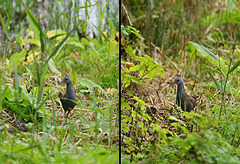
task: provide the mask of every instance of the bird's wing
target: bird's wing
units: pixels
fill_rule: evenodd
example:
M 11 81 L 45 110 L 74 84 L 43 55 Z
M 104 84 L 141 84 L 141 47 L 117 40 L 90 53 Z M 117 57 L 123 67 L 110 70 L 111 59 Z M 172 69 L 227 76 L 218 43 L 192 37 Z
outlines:
M 189 101 L 187 102 L 191 102 L 193 106 L 193 108 L 196 106 L 197 102 L 197 98 L 189 95 L 187 94 L 185 94 L 185 98 Z

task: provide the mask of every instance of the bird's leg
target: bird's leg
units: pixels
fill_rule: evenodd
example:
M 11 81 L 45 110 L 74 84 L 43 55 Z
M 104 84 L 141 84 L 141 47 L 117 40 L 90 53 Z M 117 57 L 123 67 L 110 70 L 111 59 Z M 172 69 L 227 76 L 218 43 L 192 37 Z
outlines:
M 68 110 L 66 111 L 65 112 L 65 125 L 67 122 L 67 120 L 69 112 Z

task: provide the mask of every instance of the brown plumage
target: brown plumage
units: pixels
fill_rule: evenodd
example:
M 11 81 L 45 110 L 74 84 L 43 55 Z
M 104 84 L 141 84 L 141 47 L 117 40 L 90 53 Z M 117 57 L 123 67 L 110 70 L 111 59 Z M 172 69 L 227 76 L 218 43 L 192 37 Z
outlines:
M 197 104 L 196 101 L 197 103 L 196 98 L 198 97 L 194 96 L 194 97 L 189 95 L 185 92 L 184 85 L 183 81 L 181 77 L 179 77 L 175 79 L 173 83 L 169 84 L 171 85 L 176 84 L 178 85 L 177 92 L 176 100 L 176 104 L 181 107 L 183 111 L 186 111 L 191 112 Z

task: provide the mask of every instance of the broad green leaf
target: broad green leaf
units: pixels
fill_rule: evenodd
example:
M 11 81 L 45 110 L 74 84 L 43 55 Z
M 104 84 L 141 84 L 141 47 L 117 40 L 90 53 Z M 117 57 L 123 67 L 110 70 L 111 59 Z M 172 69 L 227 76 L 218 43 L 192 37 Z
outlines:
M 14 63 L 16 66 L 17 67 L 20 63 L 20 62 L 24 60 L 27 52 L 27 50 L 24 50 L 19 53 L 18 52 L 14 54 L 10 57 L 9 64 L 9 73 L 11 73 L 12 72 L 14 68 Z
M 209 56 L 217 61 L 219 61 L 219 59 L 211 52 L 204 47 L 196 43 L 192 42 L 193 45 L 202 56 L 205 57 Z
M 81 41 L 82 44 L 85 45 L 89 45 L 89 41 L 95 44 L 96 47 L 100 47 L 101 46 L 98 41 L 94 39 L 89 37 L 88 35 L 86 38 L 82 38 Z
M 56 73 L 56 74 L 61 76 L 61 72 L 57 69 L 53 60 L 51 58 L 49 61 L 49 67 L 52 72 Z
M 137 117 L 137 112 L 133 110 L 132 111 L 131 115 L 133 118 Z
M 140 105 L 142 110 L 145 108 L 146 105 L 149 109 L 150 108 L 149 104 L 145 103 L 143 100 L 136 96 L 135 95 L 132 99 L 137 101 Z
M 23 41 L 26 42 L 34 44 L 38 46 L 39 47 L 41 47 L 41 44 L 39 40 L 35 39 L 27 39 Z
M 85 49 L 85 47 L 81 44 L 77 38 L 69 38 L 67 42 L 68 45 L 73 45 L 80 48 Z
M 211 52 L 209 50 L 202 46 L 196 43 L 192 42 L 191 42 L 196 49 L 202 57 L 207 58 L 211 63 L 219 68 L 224 75 L 225 77 L 227 74 L 228 69 L 227 66 L 225 65 L 225 61 L 220 57 L 218 57 Z
M 54 38 L 54 40 L 61 40 L 65 38 L 67 34 L 65 31 L 59 29 L 57 30 L 52 30 L 48 32 L 47 32 L 46 36 L 48 37 L 46 38 Z

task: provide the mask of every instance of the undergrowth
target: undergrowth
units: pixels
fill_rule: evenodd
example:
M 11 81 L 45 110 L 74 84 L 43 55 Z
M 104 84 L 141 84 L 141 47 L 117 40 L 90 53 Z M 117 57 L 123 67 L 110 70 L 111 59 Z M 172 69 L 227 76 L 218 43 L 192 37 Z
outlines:
M 118 139 L 119 119 L 118 98 L 119 50 L 118 41 L 115 39 L 118 28 L 113 23 L 112 19 L 119 19 L 113 18 L 105 17 L 105 10 L 108 6 L 108 3 L 104 4 L 102 11 L 100 4 L 94 4 L 78 7 L 69 4 L 69 10 L 60 12 L 55 17 L 51 19 L 48 29 L 43 28 L 41 20 L 36 18 L 36 13 L 21 1 L 19 7 L 25 11 L 29 23 L 23 28 L 24 23 L 19 31 L 4 31 L 8 42 L 16 46 L 11 48 L 11 52 L 6 45 L 5 53 L 1 61 L 1 77 L 5 77 L 0 80 L 0 111 L 1 115 L 0 126 L 0 163 L 117 163 L 119 159 L 119 143 Z M 95 26 L 97 32 L 95 38 L 80 34 L 79 29 L 83 32 L 87 27 L 87 21 L 76 21 L 77 17 L 73 17 L 74 26 L 69 28 L 61 28 L 57 22 L 58 21 L 65 25 L 64 21 L 69 19 L 69 12 L 76 12 L 84 8 L 88 16 L 88 9 L 93 6 L 98 6 L 100 14 L 99 21 L 107 19 L 107 33 L 103 31 L 102 26 Z M 77 105 L 69 116 L 67 122 L 65 122 L 64 112 L 57 94 L 61 91 L 65 94 L 66 86 L 57 84 L 67 75 L 71 77 L 77 100 Z M 12 23 L 6 20 L 11 11 L 10 5 L 2 20 L 2 24 L 5 28 Z M 8 37 L 13 32 L 18 36 L 14 40 Z
M 149 48 L 157 42 L 152 41 L 150 44 L 148 36 L 144 35 L 147 31 L 137 30 L 137 26 L 122 26 L 121 77 L 122 86 L 121 95 L 121 99 L 122 121 L 121 119 L 122 135 L 122 157 L 124 162 L 145 163 L 238 163 L 240 157 L 239 152 L 239 125 L 238 121 L 240 104 L 239 103 L 239 37 L 228 32 L 226 29 L 235 26 L 230 23 L 234 18 L 234 14 L 227 17 L 221 16 L 224 12 L 217 15 L 208 15 L 202 19 L 202 28 L 209 27 L 207 36 L 199 36 L 200 40 L 195 40 L 191 41 L 190 37 L 184 49 L 180 51 L 179 45 L 173 49 L 179 48 L 178 56 L 172 56 L 172 51 L 164 51 L 165 45 L 170 44 L 172 40 L 168 40 L 162 47 Z M 168 86 L 176 76 L 182 76 L 185 82 L 186 92 L 197 93 L 199 97 L 197 107 L 190 113 L 183 111 L 175 105 L 175 99 L 176 91 Z M 137 13 L 131 13 L 130 8 L 123 8 L 124 12 L 131 18 L 136 18 Z M 216 30 L 217 26 L 227 21 L 224 19 L 228 19 L 228 25 L 225 30 Z M 150 68 L 161 68 L 159 72 L 157 69 L 149 69 L 150 65 L 154 65 Z M 181 2 L 170 5 L 172 8 Z M 230 10 L 238 10 L 237 8 L 227 8 Z M 166 33 L 166 39 L 171 33 Z M 145 74 L 152 74 L 146 78 Z M 192 35 L 198 35 L 197 31 Z M 162 37 L 157 34 L 156 37 Z M 236 34 L 240 31 L 236 30 Z

